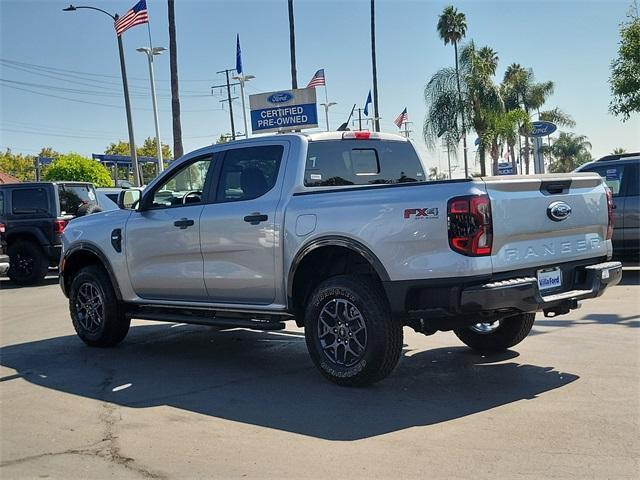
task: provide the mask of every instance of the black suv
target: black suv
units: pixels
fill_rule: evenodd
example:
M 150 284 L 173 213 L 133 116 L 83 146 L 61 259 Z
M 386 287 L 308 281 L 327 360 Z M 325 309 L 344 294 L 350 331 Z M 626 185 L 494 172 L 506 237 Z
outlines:
M 626 153 L 615 155 L 608 155 L 590 163 L 580 166 L 576 171 L 587 172 L 596 172 L 601 175 L 613 193 L 614 211 L 613 254 L 618 257 L 640 258 L 640 153 Z
M 0 224 L 4 232 L 3 237 L 6 242 L 10 263 L 8 275 L 16 283 L 22 285 L 31 285 L 42 281 L 47 273 L 49 267 L 56 267 L 59 262 L 61 250 L 61 235 L 67 223 L 74 217 L 101 211 L 97 203 L 95 188 L 91 183 L 71 182 L 36 182 L 0 185 Z

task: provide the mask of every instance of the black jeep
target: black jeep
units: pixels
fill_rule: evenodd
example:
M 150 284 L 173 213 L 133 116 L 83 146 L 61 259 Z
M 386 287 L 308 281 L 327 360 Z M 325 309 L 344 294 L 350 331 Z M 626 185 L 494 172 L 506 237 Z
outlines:
M 0 223 L 3 227 L 10 263 L 8 275 L 15 283 L 22 285 L 31 285 L 42 281 L 47 273 L 49 267 L 58 267 L 61 249 L 61 235 L 68 222 L 75 217 L 102 211 L 98 205 L 95 189 L 91 183 L 73 182 L 35 182 L 0 185 Z

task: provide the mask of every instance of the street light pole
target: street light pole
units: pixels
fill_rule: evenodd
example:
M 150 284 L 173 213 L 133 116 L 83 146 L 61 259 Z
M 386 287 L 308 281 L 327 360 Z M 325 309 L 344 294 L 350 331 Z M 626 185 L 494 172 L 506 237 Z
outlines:
M 247 124 L 247 120 L 245 102 L 244 83 L 256 77 L 252 75 L 243 75 L 239 75 L 231 77 L 238 81 L 240 85 L 241 95 L 241 99 L 243 118 L 244 126 L 245 138 L 249 138 L 249 132 Z
M 321 103 L 321 106 L 323 106 L 325 111 L 326 125 L 326 131 L 330 131 L 329 123 L 329 119 L 328 112 L 330 107 L 335 105 L 338 103 L 334 102 L 329 102 L 327 103 Z
M 128 128 L 130 150 L 132 165 L 134 176 L 134 186 L 141 186 L 139 167 L 138 163 L 134 138 L 133 125 L 127 78 L 122 39 L 120 35 L 117 35 L 118 48 L 123 86 L 125 101 L 125 105 Z M 69 5 L 69 7 L 64 8 L 63 11 L 75 11 L 79 9 L 89 9 L 98 11 L 110 17 L 115 24 L 119 17 L 118 14 L 113 15 L 100 8 L 88 6 L 77 6 Z
M 145 47 L 136 48 L 136 50 L 147 54 L 148 61 L 151 89 L 152 103 L 156 137 L 156 147 L 158 167 L 158 171 L 159 173 L 164 171 L 163 157 L 160 136 L 159 122 L 157 105 L 153 64 L 153 58 L 155 55 L 159 55 L 166 50 L 164 47 L 155 47 L 151 48 Z

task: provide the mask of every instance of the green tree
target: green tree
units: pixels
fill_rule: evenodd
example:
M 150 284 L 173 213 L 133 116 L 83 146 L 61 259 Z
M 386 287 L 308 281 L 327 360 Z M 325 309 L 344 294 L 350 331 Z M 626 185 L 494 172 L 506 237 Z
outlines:
M 637 1 L 635 1 L 627 15 L 628 21 L 620 24 L 620 40 L 617 58 L 611 62 L 611 75 L 609 80 L 613 97 L 609 106 L 610 112 L 617 116 L 621 116 L 623 122 L 627 121 L 633 112 L 640 112 L 640 22 Z
M 4 172 L 17 178 L 22 181 L 33 181 L 35 178 L 35 170 L 34 157 L 29 155 L 15 154 L 8 148 L 4 152 L 0 152 L 0 171 Z
M 144 141 L 142 146 L 138 146 L 136 150 L 138 156 L 155 157 L 157 152 L 156 145 L 156 141 L 155 137 L 147 137 Z M 110 155 L 118 155 L 129 156 L 130 152 L 129 143 L 121 140 L 117 142 L 113 142 L 105 149 L 104 153 Z M 166 144 L 162 142 L 162 154 L 164 159 L 167 160 L 172 158 L 172 153 L 170 147 Z
M 50 165 L 44 175 L 44 180 L 55 181 L 62 181 L 60 180 L 91 182 L 97 187 L 108 187 L 112 185 L 112 180 L 109 171 L 100 163 L 94 160 L 83 157 L 75 153 L 68 153 L 70 154 L 61 155 Z
M 137 147 L 136 151 L 139 157 L 156 157 L 157 153 L 155 137 L 147 137 L 144 141 L 142 146 Z M 130 156 L 129 143 L 121 140 L 110 144 L 105 150 L 104 154 Z M 157 165 L 153 163 L 140 163 L 144 183 L 147 183 L 157 175 Z M 163 159 L 165 161 L 172 159 L 172 153 L 169 145 L 161 142 Z M 117 175 L 119 179 L 129 179 L 129 170 L 125 167 L 118 167 Z
M 423 135 L 428 146 L 434 146 L 437 138 L 445 134 L 446 141 L 455 146 L 458 140 L 469 127 L 458 122 L 458 115 L 466 117 L 480 139 L 479 149 L 481 174 L 486 176 L 485 154 L 491 143 L 492 137 L 487 135 L 491 117 L 504 111 L 504 106 L 499 87 L 492 81 L 499 61 L 495 51 L 487 46 L 477 50 L 473 41 L 461 48 L 458 72 L 450 68 L 444 68 L 436 72 L 425 87 L 425 101 L 427 105 L 427 114 L 423 127 Z M 458 79 L 460 85 L 461 97 L 457 92 Z
M 215 143 L 218 144 L 222 144 L 226 143 L 230 141 L 230 137 L 228 135 L 222 134 L 221 134 Z
M 454 123 L 457 123 L 457 115 L 459 114 L 461 118 L 461 133 L 463 133 L 463 147 L 465 176 L 468 176 L 468 162 L 466 138 L 466 133 L 465 110 L 462 106 L 463 101 L 459 69 L 458 46 L 459 42 L 465 37 L 467 27 L 465 14 L 459 11 L 452 6 L 446 6 L 439 17 L 437 25 L 437 30 L 440 37 L 446 45 L 450 43 L 454 46 L 455 66 L 455 75 L 457 90 L 458 107 L 453 109 L 456 113 L 456 119 Z M 451 139 L 451 132 L 447 129 L 448 135 L 447 142 L 449 143 Z
M 626 149 L 622 147 L 617 147 L 619 148 L 615 148 L 612 153 L 614 155 L 620 155 L 626 153 Z
M 551 146 L 542 146 L 543 154 L 550 155 L 552 160 L 549 166 L 549 173 L 558 173 L 571 172 L 584 163 L 593 160 L 590 151 L 591 145 L 586 136 L 567 132 L 560 132 L 559 137 L 553 142 Z
M 490 155 L 492 159 L 492 175 L 498 175 L 498 165 L 500 157 L 504 148 L 508 149 L 513 158 L 515 145 L 518 139 L 520 128 L 527 130 L 531 129 L 531 123 L 528 115 L 521 108 L 516 108 L 506 112 L 496 111 L 492 112 L 487 118 L 487 128 L 485 136 L 485 143 L 490 145 Z

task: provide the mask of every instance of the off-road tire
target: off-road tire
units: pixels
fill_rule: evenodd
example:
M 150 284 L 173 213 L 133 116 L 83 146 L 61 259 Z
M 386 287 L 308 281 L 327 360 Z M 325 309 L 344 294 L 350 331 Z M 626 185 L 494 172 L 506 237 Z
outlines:
M 480 333 L 475 331 L 470 327 L 465 327 L 453 330 L 455 334 L 463 343 L 472 348 L 479 351 L 490 351 L 494 352 L 503 351 L 519 343 L 526 338 L 533 326 L 535 317 L 535 313 L 525 313 L 510 317 L 500 321 L 500 325 L 490 333 Z
M 379 285 L 366 276 L 342 275 L 324 280 L 310 296 L 305 313 L 305 338 L 309 353 L 314 363 L 324 376 L 336 384 L 344 386 L 366 386 L 381 380 L 390 374 L 395 367 L 400 357 L 403 344 L 403 332 L 401 323 L 393 319 L 384 293 Z M 341 300 L 345 300 L 357 308 L 361 316 L 359 321 L 365 324 L 366 341 L 352 365 L 340 365 L 330 358 L 329 354 L 325 353 L 319 331 L 320 315 L 324 308 L 332 302 L 338 304 Z
M 114 346 L 121 342 L 127 334 L 130 326 L 130 319 L 126 317 L 122 305 L 118 301 L 109 277 L 101 266 L 92 265 L 81 269 L 73 279 L 71 285 L 69 297 L 69 308 L 73 325 L 79 337 L 88 345 L 98 347 L 109 347 Z M 94 322 L 91 329 L 86 326 L 88 322 L 86 312 L 81 305 L 86 299 L 85 291 L 97 291 L 101 307 L 101 321 Z
M 8 254 L 10 258 L 10 267 L 8 273 L 9 278 L 16 284 L 24 286 L 34 285 L 43 281 L 48 271 L 49 262 L 41 247 L 33 241 L 24 239 L 19 239 L 8 246 Z

